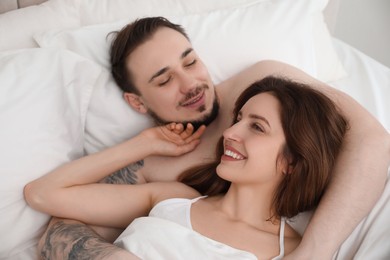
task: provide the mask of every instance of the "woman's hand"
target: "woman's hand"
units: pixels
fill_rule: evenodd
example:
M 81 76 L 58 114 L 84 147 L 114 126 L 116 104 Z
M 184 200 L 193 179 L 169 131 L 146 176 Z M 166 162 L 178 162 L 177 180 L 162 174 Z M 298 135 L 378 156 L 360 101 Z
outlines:
M 155 155 L 174 156 L 178 156 L 189 152 L 195 149 L 200 142 L 200 138 L 204 132 L 206 127 L 202 126 L 194 132 L 194 128 L 192 124 L 188 123 L 185 129 L 182 123 L 171 123 L 164 126 L 155 127 L 145 130 L 139 134 L 147 139 L 147 145 L 150 145 L 153 151 L 152 154 Z

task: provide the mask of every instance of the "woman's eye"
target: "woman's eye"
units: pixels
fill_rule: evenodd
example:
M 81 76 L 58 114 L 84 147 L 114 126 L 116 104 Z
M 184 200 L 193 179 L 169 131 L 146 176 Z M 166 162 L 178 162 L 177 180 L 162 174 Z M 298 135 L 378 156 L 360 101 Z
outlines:
M 264 132 L 264 128 L 260 125 L 256 123 L 253 123 L 251 127 L 253 127 L 251 128 L 257 131 Z

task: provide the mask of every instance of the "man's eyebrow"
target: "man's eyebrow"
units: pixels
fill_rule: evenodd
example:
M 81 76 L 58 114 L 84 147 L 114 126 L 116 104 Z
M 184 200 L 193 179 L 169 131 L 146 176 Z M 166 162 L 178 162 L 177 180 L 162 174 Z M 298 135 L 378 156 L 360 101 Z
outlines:
M 185 50 L 181 55 L 181 59 L 185 58 L 185 57 L 193 51 L 193 48 L 189 48 Z
M 262 121 L 264 122 L 271 128 L 270 124 L 267 119 L 262 116 L 254 114 L 250 114 L 249 117 L 253 119 L 257 119 Z
M 154 74 L 152 76 L 149 80 L 148 83 L 149 83 L 155 78 L 161 75 L 166 72 L 169 68 L 170 67 L 165 67 L 161 69 Z
M 165 73 L 169 68 L 170 67 L 165 67 L 161 69 L 152 75 L 153 76 L 149 79 L 148 83 L 150 83 L 155 78 Z M 180 56 L 181 60 L 182 59 L 189 55 L 193 50 L 193 48 L 189 48 L 185 50 Z

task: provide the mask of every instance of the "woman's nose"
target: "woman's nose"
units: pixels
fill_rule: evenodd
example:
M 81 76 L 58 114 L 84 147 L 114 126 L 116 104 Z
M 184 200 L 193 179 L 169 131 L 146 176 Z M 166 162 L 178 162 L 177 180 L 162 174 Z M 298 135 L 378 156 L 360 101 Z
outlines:
M 242 135 L 241 130 L 240 132 L 241 127 L 239 123 L 237 123 L 228 128 L 223 132 L 223 137 L 228 140 L 237 141 L 239 141 L 238 142 L 242 140 Z

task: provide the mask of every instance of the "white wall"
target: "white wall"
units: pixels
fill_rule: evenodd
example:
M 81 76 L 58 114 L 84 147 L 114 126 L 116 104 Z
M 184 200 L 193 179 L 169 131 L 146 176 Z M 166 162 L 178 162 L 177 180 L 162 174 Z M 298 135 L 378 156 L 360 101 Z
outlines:
M 326 13 L 326 18 L 331 31 L 332 35 L 365 53 L 390 68 L 390 0 L 330 0 L 330 4 L 327 8 Z

